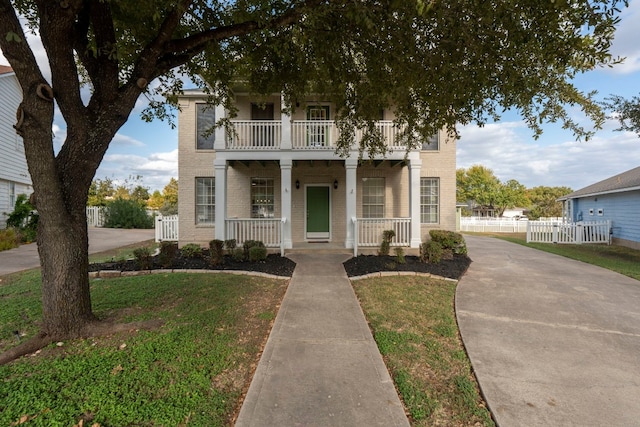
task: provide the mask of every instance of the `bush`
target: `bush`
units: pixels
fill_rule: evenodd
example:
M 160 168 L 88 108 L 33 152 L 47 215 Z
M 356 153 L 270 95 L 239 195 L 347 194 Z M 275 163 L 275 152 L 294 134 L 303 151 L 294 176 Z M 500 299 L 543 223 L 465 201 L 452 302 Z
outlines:
M 437 241 L 431 240 L 431 241 L 424 243 L 420 245 L 420 258 L 422 262 L 436 264 L 441 262 L 443 254 L 443 249 L 441 244 Z
M 134 250 L 133 253 L 134 256 L 138 265 L 139 269 L 144 270 L 150 270 L 152 265 L 152 258 L 150 249 L 147 247 L 142 247 Z
M 237 246 L 237 242 L 236 239 L 230 239 L 224 241 L 224 245 L 226 249 L 229 253 L 231 253 L 235 250 Z
M 217 239 L 213 239 L 215 240 L 210 241 L 209 245 L 211 261 L 210 261 L 212 265 L 216 266 L 222 264 L 224 260 L 224 241 Z
M 245 261 L 245 253 L 243 248 L 240 248 L 236 247 L 231 253 L 232 259 L 237 262 L 241 262 Z
M 144 206 L 137 201 L 124 199 L 116 199 L 108 203 L 105 209 L 105 228 L 146 229 L 154 228 L 154 221 L 152 217 L 148 215 Z
M 14 229 L 8 229 L 4 230 L 0 230 L 0 251 L 11 249 L 15 248 L 19 246 L 19 236 Z
M 249 250 L 249 261 L 252 262 L 262 261 L 266 260 L 267 256 L 267 250 L 265 246 L 255 245 L 257 246 L 252 246 Z
M 455 232 L 444 230 L 430 230 L 429 235 L 430 233 L 431 240 L 440 243 L 443 249 L 450 249 L 453 254 L 463 255 L 467 255 L 467 250 L 466 243 L 462 234 Z
M 25 194 L 19 194 L 14 207 L 14 211 L 9 214 L 6 222 L 7 228 L 14 228 L 19 232 L 16 234 L 18 242 L 31 242 L 36 240 L 37 230 L 37 225 L 39 217 Z
M 264 247 L 265 245 L 260 241 L 250 240 L 246 240 L 243 244 L 244 253 L 245 259 L 249 259 L 250 261 L 250 249 L 257 246 L 258 247 Z
M 164 241 L 160 243 L 159 264 L 164 268 L 169 268 L 172 266 L 173 262 L 177 255 L 178 251 L 178 244 L 174 242 Z
M 200 258 L 202 255 L 202 247 L 199 245 L 194 243 L 190 243 L 185 245 L 181 248 L 181 253 L 184 257 L 189 258 Z
M 399 264 L 405 264 L 406 262 L 405 256 L 404 253 L 404 249 L 401 247 L 396 247 L 394 250 L 396 257 L 396 262 Z
M 379 251 L 379 255 L 385 255 L 385 256 L 389 255 L 390 251 L 390 245 L 391 241 L 395 236 L 395 231 L 393 230 L 384 230 L 382 234 L 383 234 L 382 242 Z

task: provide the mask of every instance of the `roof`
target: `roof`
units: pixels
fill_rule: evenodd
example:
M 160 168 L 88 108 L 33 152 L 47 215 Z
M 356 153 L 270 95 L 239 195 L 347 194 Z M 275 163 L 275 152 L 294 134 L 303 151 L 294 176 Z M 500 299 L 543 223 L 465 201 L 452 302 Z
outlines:
M 559 200 L 563 200 L 613 193 L 636 190 L 640 190 L 640 167 L 636 167 L 636 168 L 629 170 L 573 192 L 558 199 Z
M 0 74 L 5 74 L 14 72 L 13 71 L 13 69 L 9 66 L 4 65 L 0 65 Z

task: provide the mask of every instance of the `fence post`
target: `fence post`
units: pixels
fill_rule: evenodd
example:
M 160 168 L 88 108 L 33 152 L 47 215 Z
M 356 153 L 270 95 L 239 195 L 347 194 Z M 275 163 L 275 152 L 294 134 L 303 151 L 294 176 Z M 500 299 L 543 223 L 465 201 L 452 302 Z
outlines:
M 155 233 L 155 242 L 159 242 L 161 241 L 162 229 L 162 219 L 161 215 L 159 215 L 155 217 L 154 231 Z
M 552 243 L 558 243 L 558 224 L 553 224 L 552 235 Z
M 577 244 L 581 244 L 583 240 L 583 235 L 584 231 L 583 224 L 577 224 L 575 230 L 575 243 Z

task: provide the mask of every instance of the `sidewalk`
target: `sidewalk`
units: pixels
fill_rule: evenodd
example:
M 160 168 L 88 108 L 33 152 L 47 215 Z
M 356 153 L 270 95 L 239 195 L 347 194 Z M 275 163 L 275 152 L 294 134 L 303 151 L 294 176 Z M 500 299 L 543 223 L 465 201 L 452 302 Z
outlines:
M 155 238 L 154 229 L 122 229 L 100 228 L 89 227 L 88 231 L 89 239 L 89 254 L 97 253 L 120 247 L 129 245 Z M 40 263 L 36 243 L 33 243 L 9 250 L 0 251 L 0 276 L 39 267 Z
M 472 264 L 457 286 L 456 309 L 460 331 L 482 391 L 496 420 L 501 427 L 522 426 L 640 426 L 640 282 L 609 270 L 493 238 L 465 235 Z
M 409 426 L 404 410 L 342 265 L 349 256 L 336 254 L 299 254 L 290 255 L 297 265 L 237 421 L 237 427 L 254 426 Z

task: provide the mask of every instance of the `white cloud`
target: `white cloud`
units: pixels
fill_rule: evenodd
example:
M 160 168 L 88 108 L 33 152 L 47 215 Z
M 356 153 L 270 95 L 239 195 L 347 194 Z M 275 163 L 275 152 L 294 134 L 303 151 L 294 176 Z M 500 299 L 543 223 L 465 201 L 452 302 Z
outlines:
M 106 154 L 96 174 L 96 178 L 110 178 L 119 183 L 121 183 L 130 176 L 142 176 L 141 182 L 143 186 L 149 187 L 152 191 L 156 189 L 161 190 L 166 186 L 172 177 L 177 179 L 178 175 L 178 149 L 168 152 L 153 153 L 147 156 L 143 156 L 130 154 Z
M 549 186 L 567 186 L 576 190 L 621 172 L 640 166 L 640 140 L 637 135 L 627 132 L 599 132 L 592 140 L 584 142 L 560 140 L 556 142 L 546 143 L 525 139 L 517 130 L 528 131 L 522 122 L 508 122 L 488 125 L 483 128 L 473 125 L 460 128 L 461 137 L 457 146 L 457 167 L 467 168 L 475 164 L 480 164 L 492 170 L 500 180 L 515 179 L 527 187 L 544 185 Z
M 143 142 L 131 137 L 117 132 L 112 141 L 112 144 L 122 146 L 127 146 L 142 147 L 146 145 Z
M 621 21 L 616 30 L 614 41 L 611 47 L 611 52 L 614 57 L 618 56 L 626 58 L 623 64 L 618 65 L 612 68 L 609 72 L 620 74 L 629 74 L 640 70 L 640 46 L 637 41 L 640 40 L 640 25 L 637 24 L 640 20 L 640 1 L 636 0 L 629 3 L 629 7 L 622 10 L 621 17 Z

